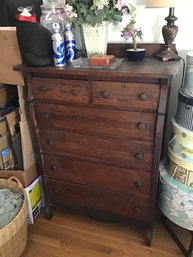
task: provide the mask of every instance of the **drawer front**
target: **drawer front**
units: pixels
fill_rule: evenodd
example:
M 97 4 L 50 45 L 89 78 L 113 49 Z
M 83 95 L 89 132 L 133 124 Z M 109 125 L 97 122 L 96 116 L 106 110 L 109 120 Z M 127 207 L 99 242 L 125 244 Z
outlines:
M 153 145 L 150 143 L 146 143 L 138 141 L 126 141 L 119 139 L 113 139 L 76 134 L 64 133 L 60 131 L 54 130 L 45 130 L 40 128 L 40 143 L 42 147 L 43 152 L 51 153 L 59 155 L 64 155 L 83 159 L 96 161 L 102 163 L 113 165 L 120 167 L 149 170 L 152 166 L 152 157 Z
M 66 102 L 81 103 L 89 103 L 90 101 L 90 91 L 88 81 L 75 80 L 59 79 L 54 79 L 50 78 L 46 79 L 42 78 L 33 78 L 32 81 L 33 91 L 35 99 L 43 100 L 56 101 Z
M 143 111 L 147 110 L 151 111 L 156 112 L 158 105 L 160 86 L 157 84 L 134 83 L 114 82 L 110 82 L 92 81 L 92 100 L 93 104 L 111 106 L 115 106 L 118 108 L 131 108 L 134 110 L 139 110 Z
M 43 158 L 44 158 L 45 171 L 47 177 L 77 184 L 87 185 L 92 186 L 99 188 L 104 188 L 118 192 L 128 193 L 133 195 L 144 196 L 150 196 L 150 185 L 151 173 L 142 171 L 129 170 L 106 165 L 98 164 L 91 162 L 82 161 L 77 159 L 67 157 L 50 155 L 45 154 Z
M 73 205 L 78 206 L 84 207 L 111 215 L 116 215 L 121 216 L 127 218 L 127 220 L 131 218 L 132 220 L 141 221 L 147 222 L 149 217 L 150 209 L 149 202 L 149 198 L 134 197 L 130 195 L 104 190 L 98 189 L 91 187 L 60 182 L 52 180 L 46 180 L 49 196 L 54 204 L 60 203 L 73 206 Z
M 47 104 L 37 103 L 35 106 L 35 111 L 37 122 L 40 127 L 44 126 L 48 128 L 59 129 L 66 131 L 72 131 L 82 133 L 104 136 L 110 137 L 123 138 L 130 138 L 142 140 L 151 141 L 154 139 L 154 129 L 156 117 L 155 113 L 139 113 L 127 111 L 104 109 L 81 107 L 58 105 L 57 107 L 53 104 Z

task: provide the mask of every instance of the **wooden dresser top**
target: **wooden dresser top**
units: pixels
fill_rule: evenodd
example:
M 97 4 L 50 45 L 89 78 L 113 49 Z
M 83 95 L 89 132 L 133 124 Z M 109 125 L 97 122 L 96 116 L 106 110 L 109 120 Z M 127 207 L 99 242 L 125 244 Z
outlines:
M 144 61 L 136 62 L 131 62 L 124 60 L 122 64 L 117 68 L 113 70 L 111 69 L 97 69 L 89 68 L 91 69 L 79 68 L 73 68 L 71 64 L 67 64 L 65 67 L 59 68 L 53 66 L 37 67 L 31 67 L 20 64 L 22 65 L 13 66 L 15 71 L 20 71 L 24 73 L 31 73 L 35 76 L 42 76 L 43 74 L 48 77 L 57 76 L 61 76 L 77 78 L 88 79 L 101 79 L 105 80 L 106 78 L 111 79 L 116 79 L 139 78 L 163 78 L 161 79 L 168 78 L 172 78 L 178 75 L 180 65 L 180 61 L 162 62 L 153 58 L 145 57 Z

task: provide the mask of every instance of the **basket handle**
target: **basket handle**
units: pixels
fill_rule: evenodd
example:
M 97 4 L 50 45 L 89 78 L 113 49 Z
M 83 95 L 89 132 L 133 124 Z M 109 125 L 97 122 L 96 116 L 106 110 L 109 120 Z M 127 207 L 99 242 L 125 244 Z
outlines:
M 12 176 L 8 178 L 8 181 L 16 182 L 18 185 L 19 189 L 23 189 L 23 186 L 19 179 L 14 176 Z

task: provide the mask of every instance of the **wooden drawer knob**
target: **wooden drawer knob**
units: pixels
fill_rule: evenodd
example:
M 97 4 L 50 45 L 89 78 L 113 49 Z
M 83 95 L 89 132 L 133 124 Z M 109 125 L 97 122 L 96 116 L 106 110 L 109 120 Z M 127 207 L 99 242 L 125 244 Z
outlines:
M 60 190 L 58 189 L 56 189 L 54 190 L 55 194 L 59 194 L 60 192 Z
M 147 127 L 148 126 L 144 123 L 140 122 L 137 124 L 137 128 L 140 130 L 145 130 Z
M 136 188 L 141 188 L 142 186 L 142 182 L 140 181 L 135 181 L 134 184 Z
M 109 92 L 106 90 L 104 90 L 100 92 L 100 95 L 104 98 L 108 98 L 109 96 Z
M 48 89 L 45 87 L 43 86 L 39 88 L 39 91 L 43 93 L 45 93 Z
M 51 165 L 50 168 L 50 170 L 54 172 L 57 171 L 57 166 L 53 165 Z
M 148 97 L 145 93 L 141 93 L 140 95 L 139 93 L 139 98 L 141 101 L 145 101 L 149 98 Z
M 47 145 L 52 145 L 54 141 L 51 139 L 47 139 L 46 141 Z
M 76 89 L 71 89 L 71 93 L 73 96 L 77 96 L 78 94 L 78 90 Z
M 52 116 L 51 115 L 50 113 L 43 113 L 43 117 L 48 119 Z
M 136 159 L 139 160 L 143 160 L 144 158 L 144 154 L 142 153 L 136 153 L 135 156 Z
M 135 212 L 139 213 L 140 212 L 140 208 L 139 207 L 135 207 L 134 210 Z

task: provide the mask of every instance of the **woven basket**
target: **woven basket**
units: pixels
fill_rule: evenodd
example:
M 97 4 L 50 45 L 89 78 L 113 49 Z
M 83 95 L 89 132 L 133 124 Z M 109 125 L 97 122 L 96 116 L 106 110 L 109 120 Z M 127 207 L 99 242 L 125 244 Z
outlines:
M 18 179 L 14 177 L 10 177 L 9 179 L 0 179 L 0 188 L 7 188 L 13 191 L 14 192 L 20 192 L 22 193 L 24 197 L 24 201 L 22 207 L 19 212 L 13 220 L 7 225 L 1 229 L 0 230 L 0 256 L 3 257 L 20 257 L 23 252 L 26 246 L 27 238 L 27 201 L 25 192 L 21 183 Z

